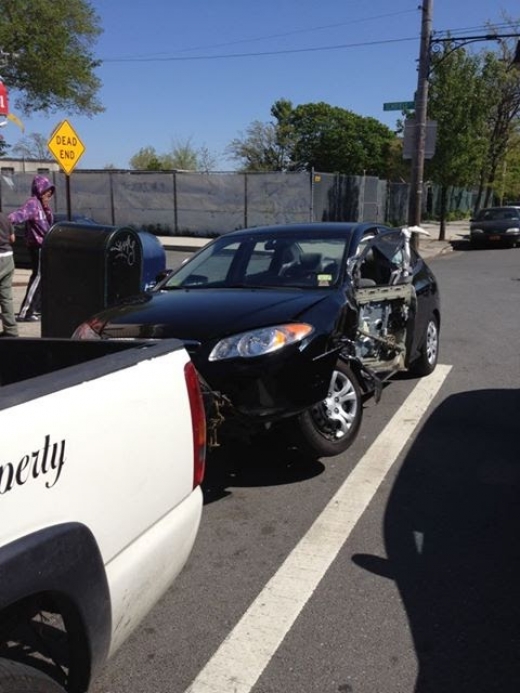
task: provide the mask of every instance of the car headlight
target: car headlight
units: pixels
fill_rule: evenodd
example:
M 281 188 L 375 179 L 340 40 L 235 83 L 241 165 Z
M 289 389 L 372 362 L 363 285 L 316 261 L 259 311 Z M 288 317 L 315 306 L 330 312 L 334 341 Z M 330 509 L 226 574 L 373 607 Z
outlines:
M 471 228 L 471 233 L 474 234 L 482 234 L 483 232 L 483 230 L 479 228 L 473 228 L 472 230 Z
M 222 339 L 213 349 L 209 356 L 209 361 L 216 361 L 239 357 L 246 358 L 251 358 L 272 353 L 290 345 L 300 342 L 313 333 L 314 329 L 311 325 L 302 323 L 280 325 L 257 329 Z
M 91 340 L 95 339 L 100 340 L 101 338 L 100 334 L 94 330 L 90 323 L 85 322 L 77 327 L 72 336 L 74 338 L 84 340 Z
M 516 227 L 510 227 L 512 228 L 508 228 L 505 233 L 508 234 L 516 234 L 520 233 L 520 228 Z

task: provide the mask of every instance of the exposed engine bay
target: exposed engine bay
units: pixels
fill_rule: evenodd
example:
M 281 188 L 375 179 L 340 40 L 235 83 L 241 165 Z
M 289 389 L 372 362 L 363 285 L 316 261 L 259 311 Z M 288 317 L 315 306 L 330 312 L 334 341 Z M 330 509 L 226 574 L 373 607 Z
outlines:
M 394 285 L 395 286 L 361 288 L 356 291 L 356 297 L 359 308 L 359 317 L 355 348 L 356 355 L 365 365 L 375 372 L 400 370 L 405 368 L 407 327 L 411 311 L 415 306 L 416 297 L 414 287 L 410 284 Z

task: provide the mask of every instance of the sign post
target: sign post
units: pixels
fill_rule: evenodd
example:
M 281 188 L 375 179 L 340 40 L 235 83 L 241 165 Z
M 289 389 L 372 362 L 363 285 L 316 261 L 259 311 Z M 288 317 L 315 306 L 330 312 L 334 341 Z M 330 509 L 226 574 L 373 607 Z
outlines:
M 60 166 L 66 175 L 66 188 L 67 210 L 68 219 L 70 220 L 71 216 L 70 181 L 69 177 L 81 157 L 85 151 L 85 147 L 72 126 L 67 120 L 63 120 L 55 129 L 51 135 L 47 146 Z

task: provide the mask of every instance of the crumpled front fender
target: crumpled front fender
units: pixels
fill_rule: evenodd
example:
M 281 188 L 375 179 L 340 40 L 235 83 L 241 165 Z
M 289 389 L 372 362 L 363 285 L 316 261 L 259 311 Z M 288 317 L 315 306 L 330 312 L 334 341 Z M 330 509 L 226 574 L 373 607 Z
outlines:
M 364 365 L 360 359 L 354 356 L 341 351 L 339 358 L 349 365 L 357 379 L 364 394 L 373 394 L 376 404 L 380 400 L 383 386 L 383 382 L 376 373 Z

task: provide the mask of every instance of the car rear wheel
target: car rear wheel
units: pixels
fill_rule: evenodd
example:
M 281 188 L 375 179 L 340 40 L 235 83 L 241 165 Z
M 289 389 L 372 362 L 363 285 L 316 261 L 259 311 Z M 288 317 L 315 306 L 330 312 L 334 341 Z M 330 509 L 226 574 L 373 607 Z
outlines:
M 307 410 L 298 416 L 296 421 L 299 438 L 298 444 L 305 452 L 322 457 L 334 456 L 343 452 L 352 444 L 356 437 L 361 423 L 362 415 L 362 404 L 361 391 L 357 380 L 349 367 L 345 362 L 338 360 L 332 375 L 327 396 L 323 401 Z
M 413 362 L 410 368 L 410 372 L 415 376 L 422 377 L 431 374 L 437 365 L 439 352 L 439 330 L 437 318 L 432 314 L 428 321 L 423 341 L 419 358 Z

